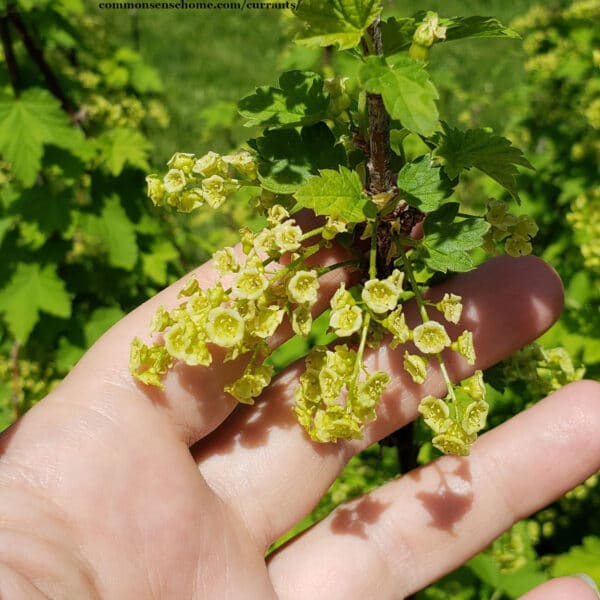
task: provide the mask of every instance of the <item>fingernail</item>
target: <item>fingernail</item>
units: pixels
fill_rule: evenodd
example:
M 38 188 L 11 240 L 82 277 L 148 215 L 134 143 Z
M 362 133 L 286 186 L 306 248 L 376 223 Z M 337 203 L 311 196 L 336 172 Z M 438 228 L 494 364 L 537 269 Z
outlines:
M 588 575 L 584 573 L 579 573 L 574 576 L 580 579 L 591 587 L 595 592 L 598 598 L 600 598 L 600 592 L 594 580 Z

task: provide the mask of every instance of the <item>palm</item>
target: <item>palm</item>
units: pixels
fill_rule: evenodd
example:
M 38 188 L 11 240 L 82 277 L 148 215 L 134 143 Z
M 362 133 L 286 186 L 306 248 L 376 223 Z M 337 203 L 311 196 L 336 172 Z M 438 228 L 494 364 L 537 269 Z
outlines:
M 254 407 L 238 407 L 220 390 L 240 365 L 230 364 L 210 370 L 179 367 L 167 377 L 165 392 L 149 391 L 133 384 L 127 372 L 128 341 L 143 330 L 158 303 L 175 304 L 177 288 L 171 288 L 127 317 L 96 345 L 60 387 L 3 436 L 1 554 L 12 571 L 0 578 L 29 592 L 21 597 L 34 598 L 30 584 L 50 597 L 110 598 L 396 598 L 416 590 L 466 560 L 518 518 L 537 509 L 599 468 L 597 387 L 590 383 L 568 388 L 505 425 L 483 436 L 468 459 L 448 457 L 390 484 L 342 508 L 265 563 L 265 548 L 311 509 L 353 454 L 414 418 L 420 393 L 402 375 L 400 351 L 379 350 L 368 359 L 393 373 L 395 383 L 385 396 L 379 419 L 367 429 L 364 441 L 325 446 L 310 443 L 295 423 L 289 409 L 298 367 L 289 368 Z M 550 324 L 560 310 L 560 289 L 554 276 L 536 259 L 493 261 L 475 273 L 454 279 L 448 287 L 467 298 L 466 313 L 472 321 L 480 368 L 491 364 L 537 335 Z M 442 383 L 435 374 L 427 384 L 426 393 L 438 393 Z M 470 372 L 466 364 L 453 364 L 456 377 Z M 207 269 L 200 269 L 199 278 L 208 278 Z

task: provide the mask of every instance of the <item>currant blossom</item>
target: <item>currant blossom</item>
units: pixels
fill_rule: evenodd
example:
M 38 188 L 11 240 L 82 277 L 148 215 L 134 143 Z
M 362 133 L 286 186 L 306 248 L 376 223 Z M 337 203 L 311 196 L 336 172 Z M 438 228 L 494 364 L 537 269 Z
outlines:
M 319 284 L 316 271 L 308 271 L 300 270 L 290 280 L 287 286 L 287 294 L 290 301 L 299 304 L 304 304 L 311 305 L 315 303 L 317 299 Z
M 175 193 L 180 192 L 184 188 L 186 184 L 186 180 L 185 175 L 183 171 L 179 169 L 170 169 L 165 175 L 163 179 L 163 185 L 166 192 L 171 193 Z
M 359 307 L 355 305 L 351 306 L 346 306 L 339 309 L 332 311 L 330 315 L 329 326 L 333 329 L 335 334 L 339 337 L 346 337 L 351 335 L 359 330 L 362 324 L 362 313 Z
M 442 352 L 444 348 L 450 345 L 451 341 L 443 325 L 435 321 L 429 321 L 417 326 L 413 331 L 413 342 L 418 349 L 425 354 L 436 354 Z
M 237 310 L 230 308 L 216 307 L 209 312 L 206 327 L 207 334 L 210 340 L 219 346 L 227 348 L 232 347 L 238 344 L 242 341 L 244 334 L 244 321 Z
M 461 302 L 463 297 L 452 293 L 445 293 L 441 301 L 436 304 L 436 308 L 443 313 L 446 320 L 453 323 L 458 323 L 461 317 L 463 306 Z
M 412 355 L 405 351 L 403 364 L 404 368 L 410 375 L 413 381 L 418 384 L 422 384 L 426 380 L 427 374 L 427 359 L 419 355 Z

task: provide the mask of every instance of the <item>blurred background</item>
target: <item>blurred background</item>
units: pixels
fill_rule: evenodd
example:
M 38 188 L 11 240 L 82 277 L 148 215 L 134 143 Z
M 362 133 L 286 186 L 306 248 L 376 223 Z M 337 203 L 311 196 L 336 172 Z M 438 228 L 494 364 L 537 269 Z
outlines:
M 16 0 L 0 10 L 0 258 L 0 429 L 8 426 L 63 378 L 89 346 L 124 314 L 210 256 L 218 247 L 233 243 L 240 225 L 261 226 L 242 194 L 218 213 L 202 211 L 184 217 L 155 210 L 145 195 L 145 175 L 162 171 L 173 152 L 230 151 L 258 132 L 243 126 L 235 103 L 259 85 L 276 85 L 279 72 L 290 69 L 343 71 L 348 66 L 341 57 L 290 45 L 296 26 L 292 15 L 283 10 L 101 10 L 89 0 Z M 519 32 L 523 39 L 476 39 L 434 46 L 430 58 L 432 77 L 439 91 L 441 117 L 456 127 L 489 127 L 521 147 L 537 171 L 520 175 L 521 211 L 534 215 L 540 227 L 534 251 L 552 263 L 565 282 L 566 308 L 562 319 L 541 340 L 489 371 L 492 427 L 564 384 L 585 376 L 600 379 L 600 0 L 515 1 L 485 0 L 384 1 L 387 15 L 408 16 L 420 10 L 436 10 L 442 17 L 492 15 Z M 467 565 L 417 595 L 418 599 L 513 599 L 552 575 L 586 572 L 600 584 L 600 487 L 597 474 L 547 509 L 518 524 Z M 390 448 L 376 446 L 354 459 L 320 505 L 290 535 L 326 515 L 334 506 L 399 474 L 398 458 Z M 481 211 L 489 197 L 504 197 L 500 188 L 471 172 L 459 185 L 460 198 L 470 210 Z M 419 430 L 422 464 L 436 457 L 425 432 Z M 292 355 L 304 352 L 324 332 L 316 330 L 308 341 L 298 341 Z

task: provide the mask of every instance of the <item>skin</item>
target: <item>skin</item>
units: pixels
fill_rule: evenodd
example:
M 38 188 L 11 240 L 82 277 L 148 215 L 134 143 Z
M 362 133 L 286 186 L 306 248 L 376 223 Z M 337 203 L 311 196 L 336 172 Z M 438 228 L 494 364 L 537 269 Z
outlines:
M 301 365 L 293 365 L 280 375 L 254 407 L 239 406 L 220 390 L 244 368 L 241 360 L 205 368 L 178 366 L 166 377 L 164 392 L 137 384 L 127 372 L 129 345 L 135 335 L 143 337 L 158 305 L 176 306 L 180 281 L 137 309 L 102 337 L 58 388 L 0 436 L 0 596 L 13 599 L 232 598 L 268 599 L 403 598 L 465 562 L 516 521 L 544 506 L 600 469 L 600 385 L 589 380 L 569 385 L 479 439 L 468 458 L 444 457 L 343 506 L 265 561 L 267 546 L 310 511 L 353 455 L 416 417 L 416 407 L 422 395 L 444 393 L 437 370 L 421 388 L 409 382 L 401 367 L 404 349 L 382 347 L 368 356 L 369 367 L 388 370 L 394 377 L 380 407 L 378 420 L 366 427 L 364 440 L 326 445 L 311 443 L 291 415 L 292 396 Z M 460 325 L 450 335 L 472 329 L 478 357 L 474 368 L 461 359 L 448 356 L 450 374 L 456 379 L 491 365 L 540 335 L 560 314 L 563 290 L 554 272 L 537 258 L 498 258 L 429 292 L 435 301 L 448 291 L 463 295 L 465 307 Z M 564 578 L 546 584 L 525 598 L 595 598 L 594 592 L 579 579 Z M 337 270 L 323 278 L 319 308 L 323 308 L 342 275 Z M 196 271 L 201 284 L 210 284 L 217 277 L 209 264 Z M 280 341 L 291 334 L 283 328 L 278 334 Z

